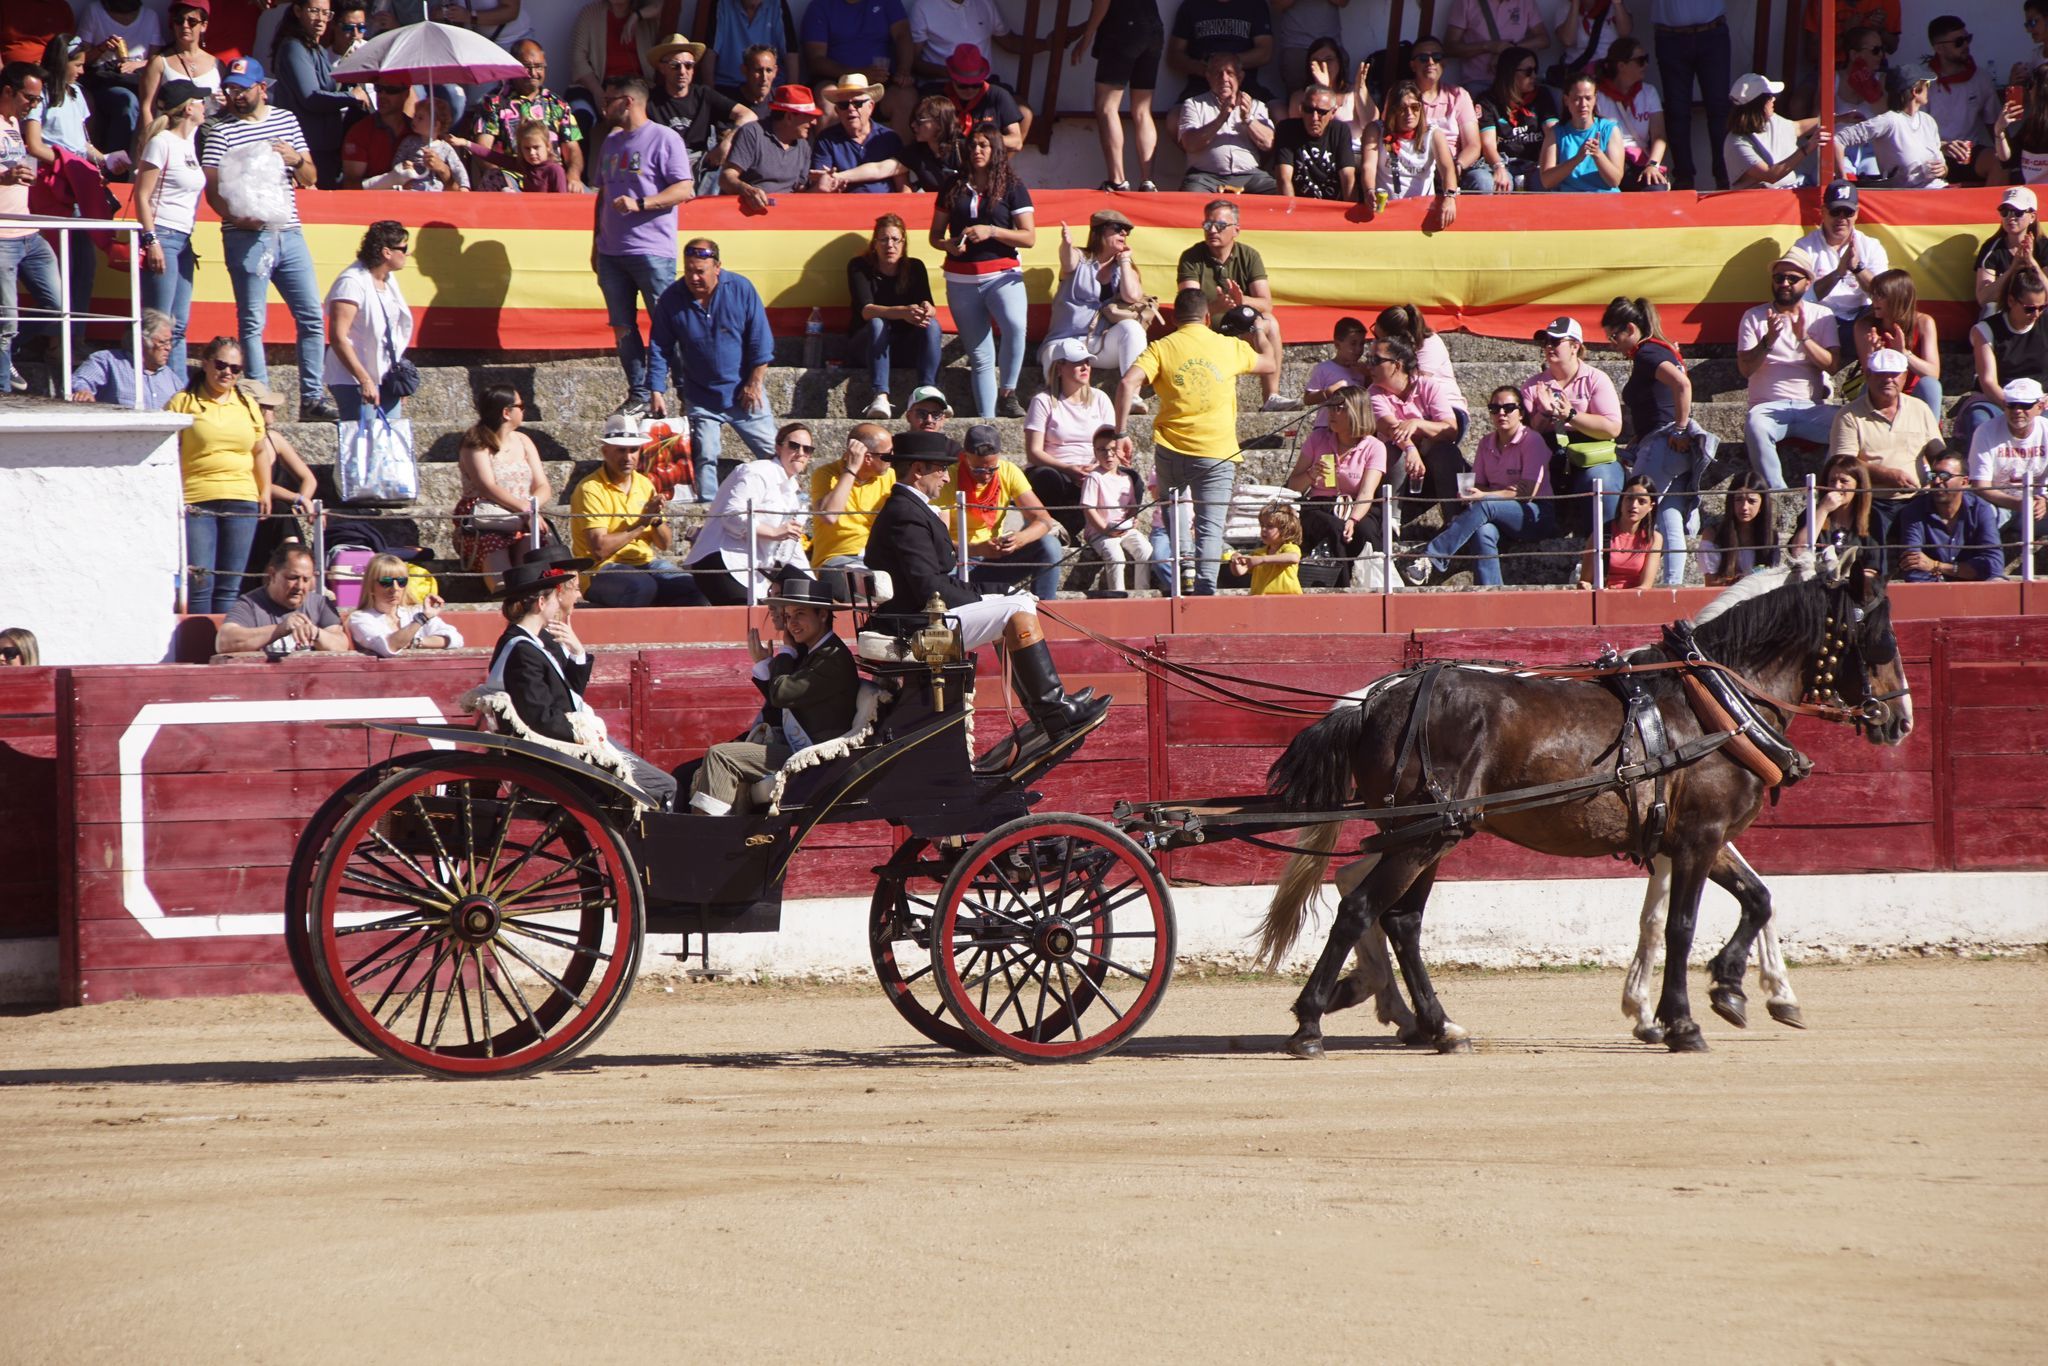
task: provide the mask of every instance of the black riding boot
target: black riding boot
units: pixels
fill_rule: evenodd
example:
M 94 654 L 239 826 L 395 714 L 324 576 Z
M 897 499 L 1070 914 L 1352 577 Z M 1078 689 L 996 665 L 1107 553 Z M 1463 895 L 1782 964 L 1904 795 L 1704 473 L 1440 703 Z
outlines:
M 1110 704 L 1110 697 L 1094 697 L 1090 688 L 1072 697 L 1066 693 L 1046 643 L 1041 640 L 1030 645 L 1010 648 L 1009 655 L 1015 687 L 1032 719 L 1053 739 L 1077 730 L 1091 727 L 1099 721 Z

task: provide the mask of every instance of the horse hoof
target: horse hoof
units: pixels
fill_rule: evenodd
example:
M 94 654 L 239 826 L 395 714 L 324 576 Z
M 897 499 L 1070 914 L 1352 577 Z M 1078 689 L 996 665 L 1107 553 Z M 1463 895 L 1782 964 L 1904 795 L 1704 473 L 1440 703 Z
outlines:
M 1797 1004 L 1772 1001 L 1766 1004 L 1768 1012 L 1774 1020 L 1783 1025 L 1802 1030 L 1807 1028 L 1801 1009 Z
M 1655 1045 L 1664 1042 L 1665 1036 L 1665 1030 L 1661 1024 L 1637 1025 L 1633 1031 L 1634 1037 L 1647 1044 Z
M 1446 1035 L 1438 1038 L 1433 1044 L 1439 1054 L 1469 1054 L 1474 1052 L 1474 1045 L 1469 1035 L 1461 1032 L 1455 1035 Z
M 1747 1028 L 1746 998 L 1740 990 L 1732 987 L 1718 986 L 1710 990 L 1710 1003 L 1715 1013 L 1728 1023 L 1738 1028 Z
M 1703 1053 L 1709 1051 L 1707 1043 L 1697 1025 L 1689 1021 L 1681 1025 L 1668 1027 L 1664 1043 L 1668 1050 L 1674 1053 Z
M 1412 1027 L 1398 1032 L 1396 1039 L 1400 1045 L 1411 1048 L 1432 1046 L 1435 1041 L 1418 1027 Z
M 1326 1057 L 1325 1045 L 1320 1037 L 1307 1037 L 1296 1035 L 1288 1039 L 1283 1050 L 1291 1057 L 1307 1060 L 1319 1060 Z

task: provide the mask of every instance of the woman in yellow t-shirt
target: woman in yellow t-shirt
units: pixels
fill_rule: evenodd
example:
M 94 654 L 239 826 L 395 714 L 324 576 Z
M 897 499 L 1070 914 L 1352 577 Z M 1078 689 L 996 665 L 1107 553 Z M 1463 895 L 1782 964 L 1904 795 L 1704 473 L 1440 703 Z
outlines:
M 1264 507 L 1259 516 L 1262 544 L 1261 553 L 1231 556 L 1228 562 L 1229 571 L 1238 577 L 1249 575 L 1251 595 L 1300 595 L 1302 591 L 1299 573 L 1302 533 L 1300 518 L 1291 504 L 1276 501 Z
M 192 614 L 225 613 L 242 593 L 242 579 L 258 524 L 258 510 L 269 503 L 272 457 L 258 405 L 237 387 L 243 367 L 243 350 L 236 339 L 216 336 L 201 352 L 199 378 L 170 399 L 167 410 L 192 416 L 193 422 L 182 434 L 180 455 L 187 525 L 188 609 Z

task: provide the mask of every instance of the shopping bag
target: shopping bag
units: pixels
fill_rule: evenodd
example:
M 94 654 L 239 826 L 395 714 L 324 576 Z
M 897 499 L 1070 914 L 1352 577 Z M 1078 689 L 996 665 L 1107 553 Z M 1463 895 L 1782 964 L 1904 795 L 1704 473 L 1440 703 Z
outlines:
M 380 503 L 409 503 L 418 497 L 419 477 L 413 453 L 412 429 L 408 419 L 394 419 L 378 412 L 366 411 L 361 421 L 338 423 L 337 482 L 343 504 Z

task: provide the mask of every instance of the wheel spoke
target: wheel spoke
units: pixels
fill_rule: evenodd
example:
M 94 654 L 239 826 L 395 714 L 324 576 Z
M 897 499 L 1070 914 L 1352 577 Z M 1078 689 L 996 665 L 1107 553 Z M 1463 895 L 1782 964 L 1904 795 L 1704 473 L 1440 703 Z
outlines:
M 568 987 L 564 982 L 515 945 L 503 940 L 498 940 L 499 946 L 511 954 L 545 980 L 558 991 L 574 1000 L 579 1007 L 587 1008 L 589 1003 L 577 992 Z
M 346 978 L 350 986 L 356 987 L 393 968 L 408 962 L 422 950 L 438 940 L 424 937 L 409 950 L 402 949 L 406 942 L 430 926 L 420 926 L 405 931 L 387 943 L 376 947 L 369 955 L 351 965 Z M 381 966 L 371 967 L 381 961 Z M 391 955 L 402 955 L 394 959 Z
M 490 887 L 482 890 L 484 894 L 496 898 L 511 881 L 513 876 L 546 845 L 557 838 L 567 820 L 567 813 L 558 807 L 551 816 L 536 840 L 524 847 L 516 859 L 496 877 Z
M 483 984 L 484 970 L 480 946 L 472 946 L 471 953 L 475 961 L 478 977 L 478 1004 L 483 1036 L 483 1046 L 487 1057 L 495 1057 L 495 1032 L 491 1022 L 489 1000 Z M 467 1001 L 465 997 L 465 1021 L 467 1021 Z
M 444 923 L 446 916 L 418 917 L 409 911 L 381 920 L 357 926 L 337 926 L 333 932 L 338 937 L 367 933 L 425 928 Z
M 448 891 L 440 880 L 427 872 L 405 851 L 400 848 L 372 823 L 366 834 L 403 863 L 427 886 L 442 891 Z M 358 856 L 371 863 L 388 876 L 396 876 L 392 871 L 376 860 L 370 849 L 358 847 Z
M 523 923 L 508 918 L 501 922 L 500 931 L 508 929 L 523 936 L 582 957 L 594 958 L 599 961 L 611 961 L 611 953 L 573 940 L 557 938 L 550 934 L 527 927 Z
M 1081 1007 L 1077 1006 L 1067 980 L 1067 964 L 1062 961 L 1055 964 L 1059 983 L 1059 992 L 1068 1013 L 1070 1026 L 1076 1041 L 1080 1041 L 1084 1038 L 1080 1027 Z
M 394 1011 L 389 1025 L 395 1026 L 407 1013 L 413 1001 L 419 998 L 423 991 L 427 994 L 421 1003 L 419 1024 L 415 1036 L 415 1045 L 422 1045 L 433 998 L 432 985 L 441 967 L 451 950 L 447 940 L 442 940 L 436 947 L 435 955 L 426 972 Z
M 1108 969 L 1113 969 L 1141 982 L 1147 980 L 1150 974 L 1135 970 L 1105 956 L 1077 945 L 1075 952 Z
M 360 868 L 351 867 L 343 872 L 344 883 L 338 890 L 344 895 L 352 894 L 432 911 L 443 911 L 453 904 L 453 898 L 445 895 L 438 899 L 429 891 L 417 889 L 397 881 L 388 881 L 365 874 Z M 348 885 L 352 882 L 362 885 Z
M 445 941 L 446 935 L 430 939 L 423 939 L 401 957 L 387 962 L 373 971 L 349 978 L 349 985 L 352 989 L 394 968 L 400 969 L 391 978 L 384 991 L 370 1011 L 372 1018 L 381 1018 L 383 1005 L 403 982 L 403 969 L 414 961 L 420 953 Z
M 486 869 L 495 867 L 503 851 L 504 845 L 512 826 L 517 807 L 524 798 L 523 790 L 515 788 L 501 815 L 491 851 L 482 865 Z M 482 891 L 483 887 L 479 886 L 475 890 Z
M 483 945 L 482 950 L 489 953 L 491 966 L 495 969 L 490 975 L 490 985 L 505 1004 L 508 1011 L 513 1011 L 522 1017 L 537 1039 L 545 1037 L 546 1032 L 540 1024 L 517 979 L 498 960 L 494 945 Z M 501 977 L 504 984 L 510 986 L 517 1003 L 516 1010 L 514 1000 L 506 998 L 500 982 Z
M 587 850 L 573 861 L 564 863 L 544 876 L 515 890 L 501 893 L 494 898 L 502 905 L 509 905 L 554 888 L 578 873 L 599 871 L 596 866 L 597 850 Z
M 444 989 L 441 996 L 441 1004 L 431 1038 L 424 1045 L 429 1048 L 437 1048 L 449 1015 L 450 1007 L 459 992 L 463 998 L 463 1014 L 466 1027 L 468 1018 L 467 993 L 462 979 L 463 951 L 458 945 L 452 957 L 452 989 Z M 423 1010 L 422 1021 L 423 1027 L 425 1014 Z
M 410 802 L 424 827 L 434 848 L 439 865 L 453 871 L 455 867 L 455 861 L 449 856 L 438 829 L 426 808 L 421 793 L 415 792 L 410 798 Z M 458 892 L 467 888 L 457 887 Z

